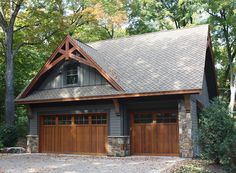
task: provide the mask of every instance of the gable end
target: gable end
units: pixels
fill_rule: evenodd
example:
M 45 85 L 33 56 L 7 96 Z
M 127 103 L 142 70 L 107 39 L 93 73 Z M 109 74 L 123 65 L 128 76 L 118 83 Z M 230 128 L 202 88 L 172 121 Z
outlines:
M 47 61 L 40 71 L 22 93 L 20 98 L 22 98 L 26 97 L 35 85 L 39 79 L 49 71 L 56 65 L 63 60 L 67 60 L 71 59 L 76 61 L 80 63 L 91 67 L 97 70 L 115 89 L 119 91 L 123 91 L 122 87 L 111 77 L 94 61 L 92 57 L 87 54 L 80 46 L 78 46 L 76 42 L 68 35 L 54 52 Z

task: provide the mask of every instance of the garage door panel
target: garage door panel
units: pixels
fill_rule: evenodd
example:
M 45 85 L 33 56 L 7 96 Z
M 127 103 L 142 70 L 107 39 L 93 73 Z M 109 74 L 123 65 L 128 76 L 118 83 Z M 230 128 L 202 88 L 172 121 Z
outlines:
M 48 152 L 52 151 L 53 153 L 55 146 L 55 140 L 54 136 L 55 132 L 55 127 L 49 126 L 47 126 L 43 129 L 42 134 L 42 141 L 44 144 L 42 149 Z
M 83 125 L 79 126 L 76 126 L 76 143 L 75 141 L 76 145 L 77 151 L 80 151 L 82 153 L 89 153 L 91 149 L 90 148 L 90 135 L 88 134 L 92 133 L 90 131 L 90 127 Z
M 60 150 L 58 151 L 68 153 L 74 152 L 74 150 L 75 150 L 73 145 L 74 145 L 75 138 L 74 140 L 73 138 L 72 131 L 72 127 L 70 126 L 63 126 L 65 125 L 61 126 L 59 124 L 58 129 L 58 135 L 60 135 L 60 139 L 58 145 L 60 146 Z
M 86 114 L 84 115 L 67 115 L 59 116 L 61 115 L 55 116 L 42 116 L 40 120 L 40 152 L 45 152 L 66 153 L 105 153 L 107 152 L 106 148 L 108 132 L 107 127 L 107 118 L 106 114 L 98 114 L 94 115 Z
M 106 152 L 106 147 L 107 139 L 106 141 L 107 137 L 106 139 L 107 133 L 106 127 L 107 129 L 107 127 L 103 125 L 93 125 L 91 128 L 92 132 L 91 132 L 92 148 L 92 152 L 97 153 L 102 153 Z
M 145 125 L 144 128 L 145 126 L 144 132 L 145 136 L 144 137 L 145 142 L 144 143 L 145 153 L 152 153 L 152 141 L 153 143 L 152 138 L 153 131 L 152 126 L 152 125 L 149 126 Z
M 165 111 L 166 112 L 150 113 L 141 113 L 131 114 L 131 144 L 132 148 L 131 150 L 133 154 L 160 155 L 166 155 L 164 154 L 173 155 L 177 155 L 179 151 L 178 138 L 178 130 L 177 113 Z
M 133 153 L 141 153 L 142 149 L 142 145 L 141 141 L 144 141 L 140 139 L 142 139 L 141 133 L 142 135 L 141 131 L 142 133 L 142 126 L 133 126 L 132 134 L 132 138 L 133 144 L 136 144 L 132 146 Z

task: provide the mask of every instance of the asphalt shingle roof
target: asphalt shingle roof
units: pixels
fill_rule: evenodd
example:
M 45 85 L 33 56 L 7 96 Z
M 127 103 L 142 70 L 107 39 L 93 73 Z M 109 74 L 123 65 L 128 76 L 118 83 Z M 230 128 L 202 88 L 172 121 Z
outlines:
M 208 25 L 202 25 L 193 28 L 161 32 L 157 32 L 123 38 L 113 40 L 101 41 L 88 44 L 102 54 L 107 63 L 115 72 L 118 78 L 118 82 L 127 93 L 146 92 L 152 92 L 176 90 L 198 89 L 202 89 L 205 61 L 205 57 L 207 45 L 208 29 Z M 99 62 L 95 56 L 94 59 Z M 102 62 L 101 65 L 103 67 Z
M 207 45 L 208 29 L 208 25 L 201 25 L 196 27 L 184 29 L 150 33 L 122 38 L 108 40 L 85 44 L 78 41 L 78 45 L 89 55 L 95 60 L 97 64 L 113 78 L 124 90 L 124 92 L 119 92 L 110 86 L 81 87 L 54 89 L 49 90 L 35 91 L 25 98 L 19 99 L 20 100 L 28 100 L 64 98 L 74 98 L 88 96 L 110 95 L 128 93 L 137 93 L 171 91 L 198 89 L 202 89 L 204 75 L 205 59 Z

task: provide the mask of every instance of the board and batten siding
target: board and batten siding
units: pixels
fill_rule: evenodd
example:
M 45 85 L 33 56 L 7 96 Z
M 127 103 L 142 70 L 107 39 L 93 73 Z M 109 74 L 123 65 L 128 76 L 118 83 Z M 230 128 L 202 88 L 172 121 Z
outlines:
M 32 107 L 33 116 L 29 119 L 29 134 L 32 135 L 38 135 L 38 116 L 43 115 L 52 115 L 71 114 L 90 113 L 104 113 L 104 112 L 108 114 L 108 135 L 113 136 L 119 136 L 121 135 L 121 131 L 120 116 L 115 115 L 115 110 L 113 105 L 111 104 L 99 104 L 95 105 L 84 105 L 82 106 L 78 105 L 66 106 L 42 107 Z
M 193 148 L 193 153 L 194 157 L 198 156 L 200 153 L 200 149 L 198 143 L 198 135 L 199 131 L 198 122 L 197 101 L 201 103 L 204 107 L 208 106 L 210 102 L 208 94 L 208 91 L 206 79 L 205 74 L 204 77 L 202 91 L 200 94 L 196 94 L 191 96 L 191 107 L 192 125 L 192 130 Z
M 39 90 L 47 89 L 60 88 L 66 87 L 69 85 L 66 85 L 66 67 L 69 65 L 74 64 L 77 66 L 78 74 L 78 84 L 74 85 L 74 84 L 72 85 L 76 87 L 81 86 L 88 86 L 99 85 L 103 85 L 107 84 L 106 79 L 103 77 L 101 75 L 97 70 L 93 68 L 86 65 L 77 63 L 72 61 L 73 62 L 68 62 L 60 63 L 55 67 L 53 69 L 47 76 L 46 78 L 39 87 Z

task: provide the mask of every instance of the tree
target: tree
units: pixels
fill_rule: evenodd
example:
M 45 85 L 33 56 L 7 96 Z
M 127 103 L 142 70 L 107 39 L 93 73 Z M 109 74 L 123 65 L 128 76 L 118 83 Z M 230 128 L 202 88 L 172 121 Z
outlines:
M 101 0 L 97 1 L 92 1 L 89 8 L 86 10 L 90 10 L 90 14 L 92 14 L 94 19 L 89 22 L 90 28 L 94 28 L 90 26 L 95 26 L 96 28 L 100 28 L 99 32 L 103 30 L 106 34 L 108 38 L 112 38 L 116 37 L 115 32 L 116 31 L 121 31 L 120 28 L 127 23 L 126 2 L 127 4 L 126 0 Z
M 23 2 L 23 0 L 20 0 L 16 1 L 4 1 L 1 3 L 0 14 L 0 25 L 5 35 L 5 40 L 3 44 L 3 45 L 5 49 L 6 65 L 5 80 L 6 86 L 5 84 L 6 89 L 5 106 L 5 120 L 7 124 L 13 124 L 14 122 L 14 115 L 15 111 L 14 100 L 14 95 L 13 74 L 13 59 L 14 55 L 13 44 L 13 35 L 16 18 Z
M 128 32 L 131 34 L 135 34 L 155 31 L 162 30 L 166 30 L 175 28 L 178 29 L 183 28 L 189 25 L 194 25 L 202 21 L 197 21 L 198 17 L 198 12 L 199 2 L 196 0 L 151 0 L 147 1 L 143 0 L 139 0 L 135 1 L 130 1 L 128 7 L 129 23 Z
M 149 32 L 156 31 L 155 21 L 156 15 L 155 10 L 154 10 L 156 5 L 155 2 L 156 1 L 149 1 L 147 2 L 143 0 L 137 0 L 135 1 L 130 1 L 127 6 L 127 10 L 129 23 L 128 26 L 127 30 L 129 34 L 133 35 L 134 34 L 140 34 Z M 153 26 L 152 24 L 153 22 Z
M 235 64 L 236 50 L 236 19 L 235 21 L 236 15 L 236 10 L 235 12 L 236 6 L 234 0 L 230 0 L 226 1 L 222 0 L 213 1 L 208 1 L 204 0 L 203 3 L 205 3 L 205 8 L 206 12 L 210 15 L 209 20 L 211 24 L 212 28 L 213 40 L 214 46 L 216 53 L 216 58 L 223 67 L 224 74 L 223 78 L 223 82 L 221 82 L 221 87 L 229 84 L 230 88 L 230 101 L 229 106 L 230 114 L 233 115 L 233 111 L 235 102 L 236 80 L 236 74 L 234 68 Z
M 30 1 L 26 0 L 13 0 L 11 1 L 2 1 L 0 4 L 0 12 L 1 16 L 0 21 L 1 25 L 0 32 L 0 55 L 0 74 L 5 73 L 5 78 L 3 79 L 0 75 L 0 81 L 6 80 L 4 85 L 1 81 L 0 89 L 1 96 L 6 91 L 4 107 L 3 104 L 3 98 L 0 99 L 0 115 L 5 108 L 5 121 L 9 124 L 13 124 L 15 111 L 14 98 L 25 86 L 36 73 L 45 61 L 47 57 L 56 47 L 61 40 L 68 34 L 78 37 L 82 40 L 87 41 L 92 41 L 104 38 L 114 37 L 114 31 L 117 30 L 119 35 L 119 28 L 125 20 L 124 9 L 120 0 L 113 0 L 118 4 L 114 7 L 106 1 L 74 0 L 54 0 L 50 1 L 46 0 L 34 0 Z M 87 33 L 87 29 L 94 31 L 93 35 L 100 35 L 96 38 L 88 35 L 92 33 Z M 104 24 L 102 21 L 106 19 L 104 16 L 108 18 L 108 22 Z M 115 27 L 111 27 L 113 23 Z M 114 10 L 117 12 L 113 14 Z
M 194 18 L 194 14 L 196 14 L 196 7 L 197 1 L 191 0 L 157 0 L 157 4 L 158 2 L 160 5 L 158 9 L 159 12 L 162 13 L 162 17 L 167 18 L 167 17 L 171 19 L 171 20 L 174 24 L 176 29 L 179 29 L 185 27 L 189 24 L 193 24 L 195 23 Z M 164 14 L 166 15 L 163 15 Z

